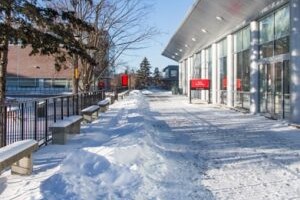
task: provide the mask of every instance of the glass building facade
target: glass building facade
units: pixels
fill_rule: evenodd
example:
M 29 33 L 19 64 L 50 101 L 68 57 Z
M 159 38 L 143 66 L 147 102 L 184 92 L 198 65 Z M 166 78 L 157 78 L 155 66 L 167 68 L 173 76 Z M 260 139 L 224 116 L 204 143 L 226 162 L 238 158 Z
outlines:
M 194 45 L 195 48 L 187 49 L 188 53 L 185 52 L 182 56 L 188 55 L 190 58 L 193 54 L 193 66 L 186 66 L 194 68 L 193 74 L 190 78 L 206 78 L 211 80 L 210 99 L 207 91 L 203 91 L 196 97 L 205 101 L 212 100 L 211 103 L 225 105 L 253 113 L 259 113 L 265 116 L 277 119 L 285 119 L 294 123 L 300 123 L 300 42 L 300 0 L 276 0 L 271 2 L 266 0 L 252 2 L 244 0 L 240 0 L 247 6 L 239 8 L 245 12 L 233 13 L 215 13 L 212 11 L 220 11 L 219 5 L 213 0 L 205 3 L 200 1 L 196 4 L 191 13 L 187 18 L 177 33 L 170 42 L 166 54 L 174 49 L 172 45 L 178 45 L 183 40 L 182 48 L 188 44 L 189 48 Z M 208 5 L 209 3 L 212 15 L 204 12 L 199 12 L 205 10 L 203 6 Z M 229 16 L 244 16 L 238 24 L 234 24 L 236 18 L 227 17 Z M 191 24 L 195 24 L 195 30 L 199 37 L 197 38 L 191 28 Z M 179 58 L 178 62 L 185 66 L 185 59 Z M 216 18 L 217 14 L 228 15 L 224 18 L 220 17 Z M 224 0 L 224 4 L 229 3 L 233 2 L 229 0 Z M 189 42 L 189 37 L 198 39 Z M 224 31 L 229 25 L 232 28 Z M 179 87 L 189 87 L 186 85 L 180 85 Z M 221 8 L 227 11 L 225 6 Z M 184 32 L 186 27 L 190 29 Z

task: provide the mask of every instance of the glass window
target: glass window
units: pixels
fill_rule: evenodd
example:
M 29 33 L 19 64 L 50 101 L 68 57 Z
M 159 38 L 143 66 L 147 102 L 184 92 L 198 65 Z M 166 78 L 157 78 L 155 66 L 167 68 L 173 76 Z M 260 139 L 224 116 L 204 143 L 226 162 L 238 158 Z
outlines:
M 220 79 L 219 81 L 221 90 L 226 90 L 227 88 L 227 57 L 224 57 L 220 59 Z
M 47 88 L 51 88 L 52 86 L 52 79 L 44 79 L 44 87 Z
M 60 88 L 65 88 L 67 85 L 67 80 L 61 79 L 57 79 L 53 80 L 53 87 Z
M 236 90 L 239 91 L 246 91 L 246 92 L 250 91 L 250 51 L 248 50 L 244 51 L 237 54 L 237 84 L 236 82 L 237 87 Z
M 194 58 L 194 64 L 193 77 L 196 78 L 200 78 L 201 76 L 201 54 L 199 53 L 197 53 Z
M 289 52 L 289 37 L 288 36 L 275 40 L 275 44 L 273 45 L 275 45 L 274 50 L 275 55 L 285 54 Z
M 250 90 L 250 51 L 248 50 L 243 52 L 243 68 L 242 85 L 242 90 L 245 91 L 249 92 Z
M 208 79 L 212 79 L 212 51 L 211 47 L 209 48 L 208 48 L 206 52 L 207 54 L 207 59 L 208 63 L 207 61 L 208 75 Z
M 250 47 L 250 42 L 251 44 L 250 39 L 251 41 L 250 36 L 250 27 L 246 27 L 242 32 L 243 32 L 243 43 L 242 41 L 243 46 L 243 50 L 249 49 Z
M 170 76 L 173 77 L 177 77 L 177 70 L 170 70 Z
M 275 13 L 275 39 L 278 39 L 289 35 L 289 26 L 290 22 L 289 7 L 287 6 L 281 9 L 276 12 Z
M 219 85 L 221 90 L 226 90 L 227 88 L 227 39 L 225 39 L 220 42 L 219 42 L 218 46 L 219 56 Z
M 239 31 L 236 35 L 236 52 L 239 52 L 243 50 L 243 31 Z
M 289 22 L 290 18 L 289 13 L 289 7 L 285 6 L 267 17 L 260 21 L 260 54 L 260 58 L 264 58 L 271 57 L 275 55 L 285 54 L 289 52 L 289 29 L 290 24 Z
M 245 28 L 236 33 L 236 37 L 235 52 L 240 52 L 242 51 L 250 48 L 250 42 L 251 44 L 250 39 L 251 41 L 250 36 L 250 28 L 249 26 Z
M 260 44 L 263 44 L 274 40 L 274 16 L 273 14 L 266 17 L 259 22 L 260 36 L 260 41 L 259 39 Z
M 28 78 L 20 78 L 20 87 L 37 87 L 37 81 L 36 79 Z
M 218 48 L 219 54 L 219 58 L 226 57 L 227 55 L 227 39 L 225 39 L 220 42 L 219 43 Z
M 260 58 L 265 58 L 274 56 L 273 55 L 273 51 L 274 51 L 273 49 L 274 45 L 272 40 L 271 42 L 270 42 L 260 45 Z
M 7 84 L 6 82 L 6 87 L 19 87 L 19 83 L 18 78 L 7 78 L 6 80 Z

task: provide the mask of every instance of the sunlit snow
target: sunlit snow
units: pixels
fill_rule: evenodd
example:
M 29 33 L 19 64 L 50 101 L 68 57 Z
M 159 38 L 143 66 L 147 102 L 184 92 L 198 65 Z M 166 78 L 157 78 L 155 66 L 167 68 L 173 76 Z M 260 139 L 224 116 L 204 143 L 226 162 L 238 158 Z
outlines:
M 285 122 L 266 119 L 262 116 L 245 114 L 203 103 L 189 104 L 187 97 L 173 95 L 169 92 L 153 91 L 132 91 L 129 96 L 111 106 L 108 111 L 92 123 L 82 126 L 81 134 L 70 136 L 66 145 L 49 145 L 40 149 L 34 153 L 34 170 L 32 176 L 23 176 L 11 175 L 9 169 L 0 175 L 0 200 L 17 199 L 23 200 L 30 199 L 73 199 L 77 200 L 110 199 L 135 199 L 139 200 L 150 199 L 180 199 L 184 200 L 195 199 L 256 199 L 300 199 L 300 130 L 288 126 Z

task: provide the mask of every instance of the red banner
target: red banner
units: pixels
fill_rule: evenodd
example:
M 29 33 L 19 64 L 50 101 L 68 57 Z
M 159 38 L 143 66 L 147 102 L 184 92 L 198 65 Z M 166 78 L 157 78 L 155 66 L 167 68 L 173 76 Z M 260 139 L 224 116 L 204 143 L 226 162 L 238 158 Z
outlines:
M 210 80 L 208 79 L 192 79 L 190 82 L 191 90 L 209 90 L 210 88 Z
M 227 88 L 227 79 L 225 76 L 222 81 L 222 85 L 221 89 L 224 90 L 228 89 Z
M 98 89 L 100 90 L 105 88 L 105 84 L 104 81 L 99 81 L 98 84 Z
M 128 75 L 127 74 L 123 74 L 121 77 L 121 81 L 122 87 L 128 87 Z
M 237 79 L 237 84 L 236 82 L 237 86 L 237 90 L 240 91 L 242 90 L 242 83 L 241 79 Z

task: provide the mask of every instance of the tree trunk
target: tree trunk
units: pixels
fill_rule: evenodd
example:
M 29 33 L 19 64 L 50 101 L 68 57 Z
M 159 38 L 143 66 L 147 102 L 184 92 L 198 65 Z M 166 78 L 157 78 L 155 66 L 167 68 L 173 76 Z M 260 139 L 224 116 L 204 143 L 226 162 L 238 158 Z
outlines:
M 5 101 L 6 91 L 6 79 L 8 52 L 8 42 L 7 37 L 6 39 L 1 46 L 2 48 L 2 50 L 0 52 L 0 118 L 1 116 L 0 125 L 0 145 L 1 147 L 5 145 L 4 137 L 6 133 L 6 126 L 5 109 L 4 105 Z
M 0 125 L 0 147 L 2 147 L 7 144 L 6 143 L 5 139 L 6 129 L 6 111 L 5 107 L 6 87 L 6 76 L 7 72 L 8 56 L 9 35 L 9 30 L 8 28 L 5 32 L 2 43 L 0 45 L 0 118 L 1 116 Z M 5 16 L 5 21 L 4 23 L 8 26 L 6 27 L 10 27 L 11 21 L 11 10 L 9 9 L 5 11 L 6 18 Z
M 77 94 L 78 93 L 79 83 L 79 76 L 78 61 L 78 55 L 74 55 L 74 57 L 73 62 L 74 60 L 73 67 L 73 73 L 72 90 L 73 94 Z

